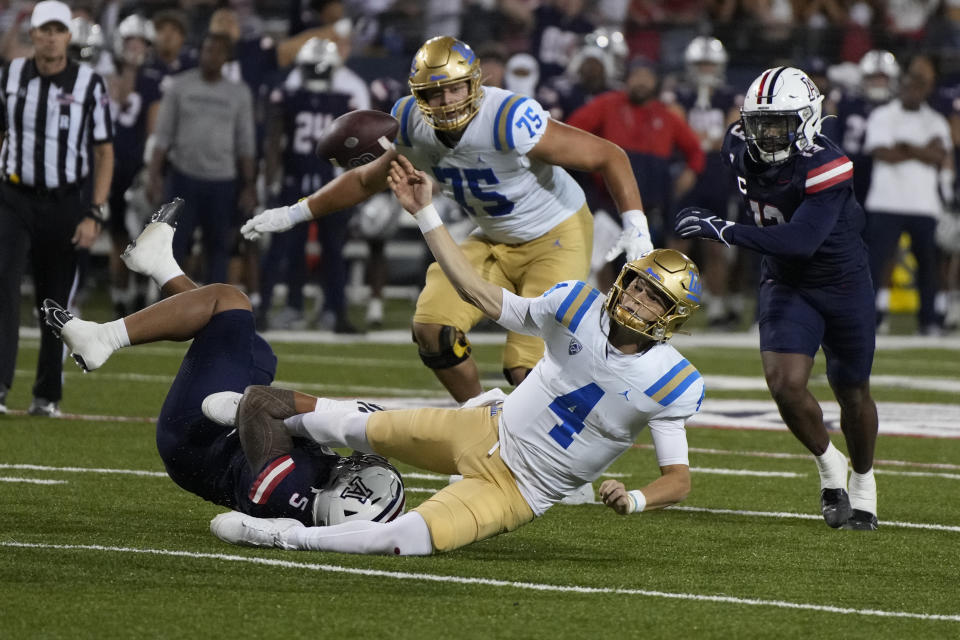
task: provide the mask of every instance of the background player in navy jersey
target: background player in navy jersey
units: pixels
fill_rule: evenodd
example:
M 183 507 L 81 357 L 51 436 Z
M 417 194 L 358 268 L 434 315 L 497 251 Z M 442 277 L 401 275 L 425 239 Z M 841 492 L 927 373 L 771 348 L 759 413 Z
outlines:
M 136 290 L 131 286 L 130 274 L 119 255 L 131 240 L 127 225 L 127 203 L 125 195 L 144 166 L 145 142 L 155 126 L 161 93 L 157 75 L 144 73 L 143 67 L 154 32 L 153 24 L 136 14 L 124 19 L 117 28 L 114 56 L 117 73 L 107 79 L 115 122 L 115 162 L 109 202 L 111 216 L 108 222 L 112 245 L 110 260 L 111 287 L 110 294 L 117 317 L 121 317 L 133 311 Z
M 706 159 L 705 169 L 698 174 L 695 184 L 681 199 L 678 208 L 684 208 L 689 205 L 699 205 L 715 211 L 726 212 L 733 196 L 729 169 L 723 165 L 721 149 L 727 127 L 740 118 L 738 108 L 743 99 L 725 84 L 725 73 L 728 56 L 725 48 L 720 40 L 700 35 L 689 43 L 684 54 L 687 79 L 676 91 L 676 106 L 700 140 Z M 739 305 L 727 302 L 732 258 L 720 245 L 708 244 L 702 247 L 703 255 L 697 262 L 710 265 L 703 270 L 707 321 L 711 328 L 720 329 L 734 328 L 739 321 Z M 687 254 L 691 251 L 691 241 L 673 237 L 669 245 Z M 666 227 L 671 233 L 673 225 L 671 220 Z
M 332 81 L 334 72 L 343 64 L 336 44 L 327 39 L 311 38 L 301 49 L 296 58 L 296 65 L 280 85 L 272 90 L 269 97 L 268 133 L 266 147 L 266 168 L 268 184 L 279 184 L 279 202 L 294 202 L 331 181 L 334 177 L 333 168 L 327 159 L 317 157 L 314 151 L 321 133 L 337 117 L 353 109 L 352 95 L 336 88 Z M 272 289 L 280 281 L 289 285 L 285 310 L 273 319 L 277 328 L 297 328 L 296 323 L 303 321 L 303 291 L 307 270 L 305 250 L 309 225 L 298 225 L 287 231 L 273 235 L 261 265 L 261 315 L 257 322 L 266 322 L 272 305 Z M 342 247 L 346 239 L 348 210 L 329 216 L 320 239 L 323 246 L 325 307 L 339 309 L 345 320 L 346 301 L 343 294 L 347 271 L 342 258 Z
M 852 191 L 853 164 L 834 143 L 820 134 L 822 95 L 808 76 L 799 69 L 780 67 L 766 70 L 750 85 L 743 105 L 741 122 L 728 129 L 723 148 L 724 161 L 732 167 L 739 191 L 757 227 L 724 220 L 707 209 L 691 207 L 678 213 L 676 231 L 684 238 L 698 237 L 749 248 L 763 254 L 758 306 L 761 357 L 767 384 L 783 419 L 795 436 L 815 455 L 821 481 L 821 510 L 829 526 L 866 530 L 877 529 L 876 486 L 872 467 L 879 419 L 868 385 L 875 344 L 874 305 L 867 250 L 861 236 L 865 223 L 863 211 Z M 822 346 L 826 356 L 828 380 L 841 409 L 841 425 L 853 467 L 847 494 L 847 459 L 831 443 L 818 402 L 807 387 L 816 352 Z
M 217 284 L 199 287 L 185 275 L 172 256 L 173 220 L 183 201 L 178 199 L 162 207 L 123 257 L 130 270 L 152 277 L 167 298 L 128 317 L 101 325 L 76 318 L 50 299 L 44 301 L 45 322 L 61 337 L 85 372 L 99 368 L 118 347 L 164 340 L 193 340 L 157 419 L 157 446 L 169 476 L 178 486 L 211 502 L 254 516 L 291 518 L 310 526 L 357 520 L 392 520 L 403 511 L 404 494 L 399 474 L 383 458 L 358 455 L 345 459 L 309 440 L 290 436 L 276 415 L 278 398 L 305 411 L 313 411 L 319 399 L 293 391 L 270 390 L 249 385 L 270 385 L 278 362 L 269 345 L 255 332 L 251 304 L 244 294 L 231 285 Z M 369 403 L 333 402 L 361 414 L 381 409 Z M 373 493 L 367 497 L 348 491 L 356 477 Z M 241 402 L 241 391 L 249 390 Z

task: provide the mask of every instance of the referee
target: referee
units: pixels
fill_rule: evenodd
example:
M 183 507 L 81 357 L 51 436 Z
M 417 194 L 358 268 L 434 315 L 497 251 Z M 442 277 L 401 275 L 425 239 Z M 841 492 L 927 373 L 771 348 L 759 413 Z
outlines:
M 104 81 L 87 66 L 67 60 L 71 12 L 67 5 L 56 0 L 38 1 L 32 13 L 30 35 L 34 48 L 34 57 L 13 59 L 0 73 L 0 130 L 4 135 L 0 155 L 0 351 L 0 413 L 6 413 L 6 396 L 13 383 L 18 343 L 21 283 L 29 254 L 37 307 L 48 297 L 67 307 L 75 286 L 76 250 L 92 246 L 105 219 L 105 210 L 113 169 L 112 124 Z M 62 393 L 63 343 L 46 329 L 42 333 L 30 415 L 57 417 Z M 90 189 L 83 188 L 92 172 Z M 92 192 L 92 203 L 82 194 Z

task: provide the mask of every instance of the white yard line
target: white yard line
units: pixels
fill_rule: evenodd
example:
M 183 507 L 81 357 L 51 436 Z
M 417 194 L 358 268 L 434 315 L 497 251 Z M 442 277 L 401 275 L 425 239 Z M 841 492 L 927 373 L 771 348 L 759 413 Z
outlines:
M 39 479 L 35 479 L 16 477 L 0 477 L 0 482 L 36 484 L 43 485 L 50 485 L 65 484 L 68 482 L 63 480 Z
M 461 584 L 544 592 L 571 593 L 589 595 L 607 595 L 634 596 L 678 600 L 710 602 L 734 605 L 763 607 L 888 618 L 903 618 L 932 621 L 960 622 L 960 614 L 942 614 L 848 607 L 776 600 L 683 592 L 670 592 L 654 590 L 524 582 L 476 577 L 368 569 L 326 564 L 292 561 L 261 557 L 162 549 L 119 547 L 99 545 L 66 545 L 42 543 L 24 543 L 13 541 L 0 541 L 0 547 L 43 549 L 63 551 L 87 551 L 111 553 L 124 553 L 245 563 L 281 568 L 343 574 L 395 580 Z
M 701 512 L 715 514 L 754 517 L 784 518 L 789 519 L 822 520 L 822 516 L 818 515 L 787 512 L 775 512 L 711 508 L 688 506 L 672 506 L 665 509 L 692 512 Z M 947 525 L 928 523 L 917 523 L 897 521 L 891 521 L 880 519 L 880 528 L 895 527 L 956 532 L 960 532 L 960 526 Z

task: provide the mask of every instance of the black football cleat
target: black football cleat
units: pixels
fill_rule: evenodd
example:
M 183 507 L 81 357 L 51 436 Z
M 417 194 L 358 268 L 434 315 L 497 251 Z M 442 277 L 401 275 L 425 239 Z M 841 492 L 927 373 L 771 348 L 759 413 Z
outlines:
M 184 204 L 184 200 L 176 196 L 173 200 L 162 205 L 151 217 L 149 223 L 158 222 L 167 224 L 173 227 L 176 227 L 176 219 Z
M 858 509 L 854 509 L 849 519 L 840 527 L 845 530 L 874 531 L 878 529 L 878 520 L 876 515 L 868 511 Z
M 853 513 L 850 503 L 847 491 L 843 489 L 835 488 L 837 489 L 822 489 L 820 498 L 822 515 L 827 525 L 833 528 L 838 528 L 845 524 L 851 517 Z
M 42 304 L 42 308 L 45 322 L 58 339 L 62 339 L 62 331 L 65 324 L 74 319 L 74 316 L 52 299 L 46 298 Z

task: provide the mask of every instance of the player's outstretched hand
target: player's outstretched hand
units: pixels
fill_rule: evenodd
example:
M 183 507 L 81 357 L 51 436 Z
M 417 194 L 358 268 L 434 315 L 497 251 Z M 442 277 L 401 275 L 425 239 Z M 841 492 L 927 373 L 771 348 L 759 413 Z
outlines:
M 291 206 L 285 206 L 266 210 L 250 219 L 242 225 L 240 231 L 247 240 L 256 240 L 263 234 L 280 232 L 288 230 L 297 224 L 311 219 L 312 215 L 304 199 Z
M 603 503 L 621 515 L 626 515 L 631 512 L 632 500 L 628 493 L 624 484 L 616 480 L 608 479 L 603 482 L 599 489 L 599 494 Z
M 693 207 L 687 207 L 679 212 L 676 217 L 675 232 L 683 238 L 701 238 L 721 242 L 726 246 L 730 246 L 728 241 L 724 236 L 725 231 L 736 223 L 720 218 L 708 209 Z
M 388 184 L 400 203 L 409 213 L 415 214 L 432 202 L 432 184 L 428 177 L 425 173 L 414 168 L 412 164 L 406 157 L 399 155 L 396 160 L 392 161 L 387 178 Z
M 605 260 L 609 262 L 618 256 L 622 251 L 628 261 L 633 261 L 654 248 L 651 239 L 645 214 L 640 209 L 623 212 L 623 230 L 615 245 L 606 253 Z

